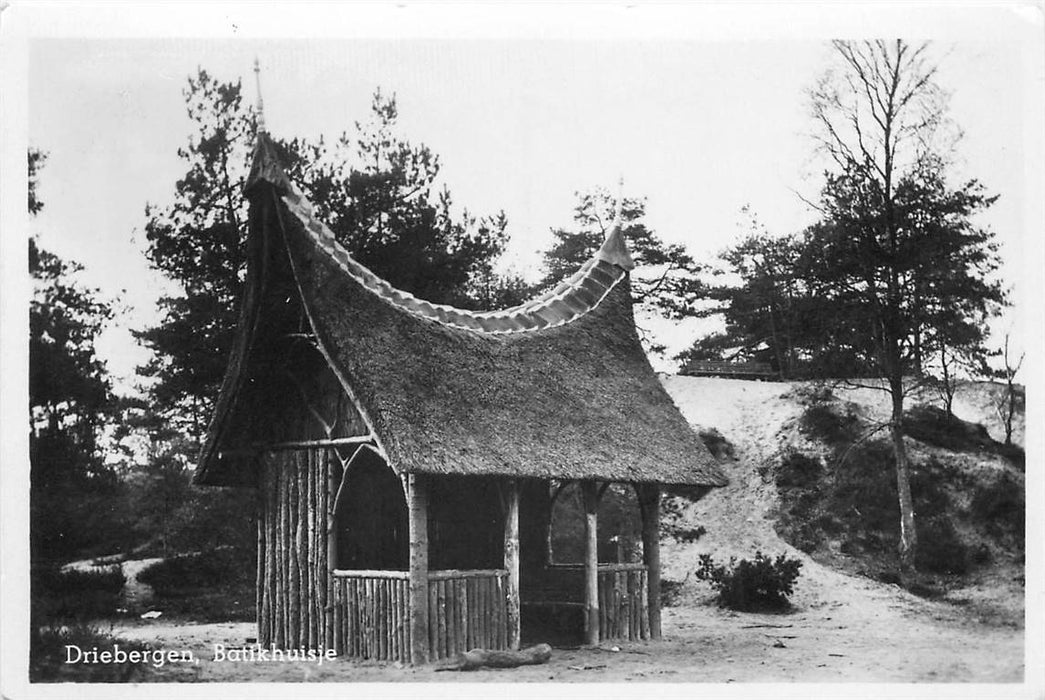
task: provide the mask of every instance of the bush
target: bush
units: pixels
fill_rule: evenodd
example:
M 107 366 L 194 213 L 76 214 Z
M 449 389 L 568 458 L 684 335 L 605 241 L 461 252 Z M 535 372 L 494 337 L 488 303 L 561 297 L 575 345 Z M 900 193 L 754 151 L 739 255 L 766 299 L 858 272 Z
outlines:
M 731 558 L 727 566 L 716 566 L 711 556 L 705 554 L 700 557 L 700 566 L 696 572 L 697 579 L 708 581 L 718 592 L 719 605 L 738 611 L 785 610 L 790 607 L 789 597 L 793 592 L 793 586 L 799 575 L 802 561 L 787 558 L 783 553 L 774 560 L 757 551 L 753 560 Z
M 204 553 L 176 556 L 156 563 L 143 570 L 138 577 L 139 581 L 151 586 L 158 595 L 180 594 L 189 589 L 220 587 L 244 579 L 254 580 L 255 571 L 251 562 L 231 548 L 212 550 Z
M 694 528 L 670 528 L 669 533 L 676 542 L 689 544 L 697 541 L 706 533 L 706 529 L 702 526 L 698 526 Z
M 118 608 L 125 581 L 125 577 L 119 565 L 83 570 L 62 571 L 55 565 L 38 565 L 31 570 L 31 593 L 35 614 L 42 620 L 82 620 L 113 615 Z
M 778 488 L 807 488 L 815 485 L 821 475 L 823 469 L 820 460 L 806 455 L 797 451 L 790 451 L 782 460 L 775 479 Z
M 727 459 L 731 460 L 735 458 L 735 453 L 734 446 L 717 430 L 713 428 L 699 430 L 699 436 L 705 445 L 714 457 L 719 460 L 723 460 Z
M 995 479 L 976 491 L 971 501 L 970 512 L 975 521 L 982 524 L 989 533 L 995 536 L 1013 538 L 1021 547 L 1024 540 L 1025 520 L 1025 502 L 1024 487 L 1015 476 L 1003 473 Z
M 831 445 L 849 444 L 855 441 L 858 436 L 858 416 L 849 408 L 843 416 L 831 404 L 823 403 L 814 403 L 807 406 L 800 417 L 799 424 L 800 431 L 810 437 L 819 439 Z
M 961 575 L 968 573 L 972 565 L 973 553 L 967 545 L 962 542 L 952 522 L 945 516 L 919 518 L 916 524 L 918 533 L 918 545 L 916 555 L 916 566 L 918 570 L 941 574 Z
M 143 570 L 137 580 L 152 587 L 155 595 L 152 605 L 168 614 L 203 621 L 253 620 L 256 614 L 255 603 L 255 581 L 256 563 L 247 554 L 231 548 L 225 548 L 198 554 L 178 556 L 157 563 Z
M 909 436 L 924 443 L 954 451 L 973 451 L 981 449 L 994 449 L 995 443 L 983 425 L 968 423 L 934 406 L 920 405 L 911 408 L 904 414 L 904 433 Z
M 670 579 L 662 579 L 661 584 L 660 595 L 661 607 L 673 607 L 679 604 L 681 597 L 681 593 L 684 582 Z

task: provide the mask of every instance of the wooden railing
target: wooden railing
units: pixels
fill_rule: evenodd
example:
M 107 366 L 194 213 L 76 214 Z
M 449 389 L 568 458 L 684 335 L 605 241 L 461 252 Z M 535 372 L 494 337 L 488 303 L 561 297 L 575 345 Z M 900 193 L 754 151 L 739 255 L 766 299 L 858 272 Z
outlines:
M 406 662 L 410 661 L 409 576 L 407 571 L 334 570 L 334 648 L 338 654 L 359 658 Z M 430 657 L 435 660 L 453 657 L 472 648 L 503 649 L 507 647 L 507 614 L 505 594 L 506 569 L 488 570 L 449 570 L 428 572 Z
M 337 654 L 360 658 L 410 662 L 408 571 L 386 571 L 334 570 L 334 647 Z
M 636 640 L 649 638 L 649 613 L 647 585 L 647 570 L 644 564 L 600 564 L 598 570 L 598 584 L 601 639 L 621 639 Z
M 600 639 L 626 639 L 631 640 L 646 639 L 650 638 L 648 588 L 648 569 L 643 563 L 601 563 L 597 566 Z M 583 564 L 548 564 L 540 581 L 523 581 L 524 603 L 529 605 L 566 606 L 584 606 Z
M 505 589 L 507 571 L 503 569 L 487 570 L 449 570 L 429 572 L 429 652 L 433 660 L 448 658 L 473 648 L 502 649 L 507 648 L 507 611 Z

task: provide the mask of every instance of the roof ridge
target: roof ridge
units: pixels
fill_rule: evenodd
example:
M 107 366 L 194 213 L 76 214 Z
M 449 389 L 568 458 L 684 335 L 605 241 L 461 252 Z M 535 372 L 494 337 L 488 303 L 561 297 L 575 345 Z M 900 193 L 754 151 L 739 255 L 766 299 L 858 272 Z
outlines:
M 331 257 L 339 268 L 376 295 L 407 312 L 450 327 L 490 334 L 520 333 L 559 326 L 574 321 L 594 309 L 625 276 L 628 269 L 613 260 L 613 242 L 608 240 L 610 255 L 605 252 L 606 244 L 572 276 L 548 292 L 514 307 L 495 311 L 477 312 L 419 299 L 410 293 L 396 288 L 354 259 L 338 241 L 327 225 L 315 216 L 313 206 L 305 196 L 293 190 L 282 196 L 283 202 L 302 225 L 313 243 Z

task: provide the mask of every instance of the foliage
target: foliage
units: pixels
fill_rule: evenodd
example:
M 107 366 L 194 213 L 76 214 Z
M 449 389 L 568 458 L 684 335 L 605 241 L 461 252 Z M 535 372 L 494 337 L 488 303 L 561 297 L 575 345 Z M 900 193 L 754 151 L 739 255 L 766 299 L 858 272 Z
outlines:
M 678 543 L 689 544 L 696 542 L 708 532 L 704 526 L 698 526 L 694 528 L 689 528 L 673 527 L 665 528 L 670 536 Z
M 125 578 L 120 566 L 99 567 L 88 570 L 62 570 L 55 565 L 37 564 L 31 568 L 31 595 L 34 618 L 45 620 L 84 620 L 112 616 L 118 608 Z
M 111 303 L 101 297 L 98 290 L 86 287 L 76 280 L 83 267 L 60 258 L 30 238 L 28 267 L 32 280 L 29 319 L 30 526 L 31 557 L 34 562 L 59 559 L 87 546 L 121 541 L 121 523 L 114 517 L 119 499 L 119 488 L 115 474 L 102 458 L 98 442 L 112 406 L 111 387 L 103 361 L 96 355 L 95 341 L 115 313 Z M 35 193 L 38 177 L 46 156 L 39 151 L 29 150 L 29 211 L 35 214 L 44 206 Z M 112 498 L 114 508 L 102 507 Z
M 145 644 L 117 638 L 88 623 L 78 623 L 71 625 L 49 625 L 42 628 L 34 628 L 31 634 L 29 653 L 29 678 L 31 682 L 70 682 L 93 683 L 130 682 L 139 679 L 150 672 L 148 664 L 134 663 L 127 661 L 110 663 L 72 664 L 66 663 L 66 645 L 72 645 L 87 650 L 96 648 L 100 650 L 113 649 L 118 645 L 120 649 L 126 652 L 134 651 L 145 652 L 148 648 Z
M 646 200 L 623 197 L 620 202 L 620 220 L 623 234 L 636 267 L 631 276 L 633 296 L 639 304 L 652 311 L 673 319 L 695 316 L 698 312 L 698 305 L 704 294 L 704 285 L 698 276 L 704 268 L 681 245 L 666 243 L 644 223 Z M 600 248 L 613 221 L 617 200 L 603 188 L 577 194 L 578 201 L 574 211 L 574 228 L 552 229 L 553 244 L 543 255 L 544 274 L 537 286 L 538 290 L 551 288 L 573 273 Z
M 1025 485 L 1011 474 L 1003 472 L 996 477 L 990 480 L 975 490 L 970 503 L 970 512 L 973 518 L 995 536 L 1011 541 L 1022 550 L 1025 539 Z
M 961 539 L 952 522 L 948 517 L 939 515 L 932 517 L 922 517 L 919 521 L 919 533 L 921 544 L 917 554 L 916 563 L 919 571 L 955 575 L 967 574 L 973 565 L 973 551 Z
M 733 445 L 715 428 L 703 428 L 698 431 L 699 436 L 704 444 L 715 458 L 719 460 L 727 459 L 731 460 L 735 458 L 735 450 Z
M 948 414 L 945 410 L 929 405 L 917 405 L 904 413 L 904 432 L 909 436 L 924 443 L 954 451 L 994 450 L 996 444 L 983 425 L 969 423 Z
M 681 600 L 683 584 L 686 582 L 663 578 L 662 577 L 660 591 L 660 602 L 662 608 L 678 606 Z
M 991 374 L 1005 382 L 1006 392 L 1003 399 L 995 403 L 996 410 L 1003 423 L 1005 430 L 1005 447 L 1011 447 L 1014 427 L 1014 421 L 1017 414 L 1025 410 L 1026 400 L 1025 389 L 1016 384 L 1015 378 L 1021 367 L 1026 354 L 1022 352 L 1017 360 L 1010 355 L 1010 336 L 1006 333 L 1002 350 L 1003 366 L 1000 370 L 996 370 Z
M 202 70 L 190 79 L 184 96 L 195 134 L 178 154 L 188 170 L 176 187 L 174 203 L 167 207 L 148 206 L 146 231 L 149 261 L 181 288 L 161 301 L 162 321 L 139 336 L 156 354 L 143 373 L 156 379 L 151 398 L 178 418 L 195 440 L 203 434 L 202 409 L 217 395 L 234 331 L 239 291 L 244 275 L 242 246 L 246 235 L 247 203 L 240 193 L 248 170 L 256 115 L 244 102 L 240 83 L 223 83 Z M 339 241 L 357 260 L 397 287 L 431 301 L 474 308 L 510 302 L 520 286 L 517 279 L 500 280 L 492 265 L 504 249 L 506 220 L 503 214 L 478 218 L 466 212 L 460 220 L 453 217 L 454 203 L 447 188 L 437 189 L 439 158 L 426 147 L 409 143 L 396 135 L 397 107 L 395 98 L 375 93 L 370 120 L 341 135 L 335 143 L 297 139 L 277 143 L 291 179 L 299 184 Z
M 902 434 L 906 376 L 921 376 L 930 356 L 950 350 L 971 358 L 985 354 L 986 322 L 1007 301 L 1002 287 L 991 278 L 1000 265 L 992 232 L 975 227 L 972 219 L 996 201 L 974 180 L 955 186 L 947 180 L 948 158 L 956 141 L 947 114 L 946 97 L 935 82 L 937 68 L 929 60 L 928 45 L 881 41 L 833 42 L 839 70 L 826 72 L 809 96 L 821 150 L 829 162 L 818 207 L 822 219 L 804 232 L 802 244 L 812 263 L 805 265 L 807 282 L 816 289 L 823 316 L 835 331 L 839 348 L 846 348 L 887 382 L 892 401 L 891 432 L 901 521 L 900 562 L 905 575 L 914 571 L 917 542 L 907 456 Z
M 156 593 L 163 595 L 173 594 L 188 588 L 216 587 L 235 580 L 253 580 L 254 574 L 250 560 L 244 560 L 241 554 L 232 548 L 224 547 L 200 553 L 183 555 L 167 558 L 144 569 L 138 576 L 139 581 L 153 587 Z
M 696 577 L 700 580 L 708 581 L 718 593 L 719 605 L 741 611 L 786 610 L 790 607 L 789 597 L 793 594 L 793 587 L 799 576 L 802 563 L 783 554 L 778 555 L 775 560 L 757 551 L 753 560 L 731 558 L 727 565 L 716 565 L 710 554 L 701 555 Z
M 857 432 L 859 427 L 858 418 L 852 407 L 847 407 L 844 413 L 840 413 L 829 403 L 816 402 L 807 404 L 802 413 L 799 420 L 799 430 L 809 437 L 821 440 L 831 445 L 838 445 L 844 443 L 850 443 L 857 439 Z
M 892 458 L 892 448 L 887 441 L 861 439 L 862 427 L 858 421 L 848 426 L 848 437 L 835 433 L 843 408 L 835 403 L 814 404 L 820 428 L 809 433 L 830 448 L 826 466 L 818 457 L 794 450 L 783 455 L 773 470 L 782 505 L 777 528 L 790 544 L 809 553 L 904 586 L 913 592 L 930 590 L 931 575 L 958 576 L 967 574 L 991 560 L 993 548 L 1019 553 L 1022 549 L 1023 515 L 1022 486 L 1014 473 L 1006 470 L 994 478 L 982 473 L 973 474 L 943 456 L 932 456 L 915 461 L 911 466 L 910 483 L 914 508 L 918 514 L 919 546 L 916 561 L 916 575 L 897 577 L 898 510 L 896 477 L 889 468 Z M 944 432 L 935 435 L 947 450 L 977 452 L 983 449 L 979 427 L 949 422 L 943 409 L 933 408 L 924 424 L 917 409 L 912 420 L 905 420 L 905 429 L 921 437 L 942 424 Z M 834 551 L 847 556 L 837 560 Z
M 792 450 L 783 457 L 776 473 L 775 482 L 779 489 L 801 487 L 805 488 L 814 487 L 823 472 L 823 466 L 819 460 L 796 450 Z
M 225 546 L 196 554 L 178 556 L 165 559 L 143 570 L 137 579 L 153 587 L 155 595 L 152 605 L 168 614 L 203 621 L 253 620 L 255 616 L 255 577 L 256 561 L 249 550 Z
M 39 149 L 29 148 L 28 153 L 28 198 L 27 207 L 30 215 L 36 215 L 43 209 L 43 202 L 38 198 L 37 191 L 38 178 L 40 170 L 46 162 L 47 154 Z
M 599 561 L 615 561 L 618 551 L 624 554 L 624 561 L 634 561 L 641 541 L 641 516 L 634 489 L 629 485 L 611 484 L 604 492 L 599 502 L 597 537 L 598 536 Z M 553 504 L 551 520 L 551 544 L 554 563 L 576 563 L 584 561 L 585 543 L 585 526 L 583 497 L 579 484 L 569 483 L 559 493 Z

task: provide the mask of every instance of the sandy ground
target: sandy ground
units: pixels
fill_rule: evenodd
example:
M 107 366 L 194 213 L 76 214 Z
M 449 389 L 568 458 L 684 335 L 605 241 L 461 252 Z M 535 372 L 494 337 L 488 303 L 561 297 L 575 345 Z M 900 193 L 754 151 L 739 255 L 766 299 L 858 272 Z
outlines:
M 238 648 L 256 635 L 251 623 L 195 624 L 166 620 L 136 621 L 115 627 L 114 634 L 168 650 L 192 650 L 195 662 L 157 668 L 144 680 L 241 682 L 256 681 L 497 681 L 528 682 L 677 681 L 720 683 L 778 681 L 953 682 L 1021 682 L 1024 674 L 1024 633 L 1022 623 L 1022 590 L 999 601 L 1009 615 L 984 616 L 982 606 L 973 608 L 923 600 L 891 586 L 829 570 L 783 542 L 775 533 L 768 515 L 776 503 L 776 490 L 759 476 L 757 467 L 775 454 L 793 435 L 783 427 L 798 414 L 799 406 L 785 394 L 793 389 L 790 384 L 667 376 L 663 382 L 691 424 L 716 428 L 737 447 L 737 459 L 725 465 L 731 484 L 688 506 L 684 518 L 707 529 L 707 534 L 691 545 L 665 543 L 662 552 L 665 578 L 686 581 L 680 606 L 664 610 L 664 639 L 657 642 L 606 644 L 598 648 L 556 649 L 549 664 L 509 670 L 486 670 L 464 673 L 340 659 L 332 662 L 256 663 L 213 660 L 215 643 Z M 713 606 L 711 590 L 687 577 L 704 551 L 721 558 L 752 555 L 756 549 L 772 555 L 784 552 L 803 561 L 802 574 L 793 597 L 795 609 L 786 615 L 739 614 Z M 885 398 L 874 390 L 856 389 L 842 398 L 875 404 Z M 962 404 L 963 409 L 983 401 L 974 395 Z M 981 593 L 988 598 L 997 591 L 988 587 Z

